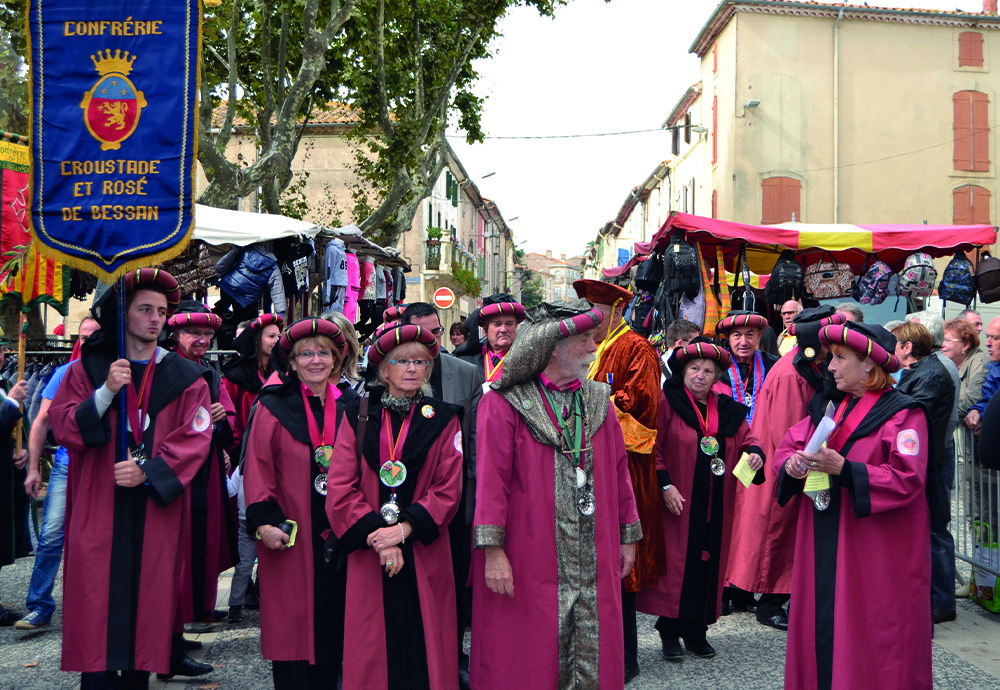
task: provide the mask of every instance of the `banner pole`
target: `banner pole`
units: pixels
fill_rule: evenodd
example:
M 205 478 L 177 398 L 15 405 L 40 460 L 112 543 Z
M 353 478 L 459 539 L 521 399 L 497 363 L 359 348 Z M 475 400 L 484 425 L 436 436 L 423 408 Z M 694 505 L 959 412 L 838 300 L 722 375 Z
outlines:
M 118 359 L 127 359 L 126 344 L 126 295 L 125 276 L 123 275 L 117 280 L 118 300 Z M 118 396 L 118 432 L 119 462 L 127 460 L 128 456 L 128 431 L 127 392 L 123 387 Z
M 19 321 L 18 350 L 17 375 L 17 381 L 23 380 L 25 371 L 25 358 L 27 334 L 30 326 L 24 312 L 21 311 Z M 16 452 L 21 452 L 23 445 L 23 436 L 22 431 L 23 425 L 24 413 L 18 420 L 15 428 Z M 22 409 L 26 410 L 26 406 L 30 401 L 26 400 Z

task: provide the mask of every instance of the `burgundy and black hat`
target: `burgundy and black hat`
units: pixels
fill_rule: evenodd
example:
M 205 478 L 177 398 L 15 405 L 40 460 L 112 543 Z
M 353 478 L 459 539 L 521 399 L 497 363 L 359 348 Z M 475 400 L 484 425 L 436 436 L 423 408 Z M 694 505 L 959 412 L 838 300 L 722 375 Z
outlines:
M 407 305 L 403 304 L 398 304 L 388 308 L 383 313 L 383 323 L 389 324 L 401 321 L 402 317 Z
M 846 315 L 835 311 L 833 306 L 827 305 L 818 307 L 805 309 L 798 313 L 793 322 L 788 328 L 788 333 L 793 336 L 797 335 L 797 331 L 805 324 L 817 324 L 819 328 L 831 325 L 837 325 L 845 323 L 847 319 Z
M 125 275 L 125 285 L 126 291 L 130 292 L 146 288 L 152 288 L 165 293 L 167 300 L 167 316 L 172 316 L 177 310 L 180 299 L 180 289 L 177 281 L 172 275 L 161 269 L 155 268 L 140 268 Z
M 222 325 L 222 318 L 211 312 L 193 312 L 189 311 L 176 313 L 168 319 L 167 324 L 168 328 L 175 331 L 189 327 L 202 328 L 210 328 L 217 331 Z
M 822 344 L 828 346 L 835 344 L 844 345 L 863 357 L 869 357 L 878 365 L 888 373 L 894 373 L 901 368 L 901 364 L 895 353 L 896 337 L 882 326 L 863 323 L 848 322 L 843 324 L 827 325 L 820 330 L 819 339 Z
M 427 347 L 433 358 L 438 357 L 439 347 L 436 336 L 428 329 L 410 324 L 405 325 L 391 326 L 376 334 L 374 341 L 367 353 L 369 365 L 377 365 L 384 360 L 393 349 L 407 342 L 417 342 Z
M 270 325 L 275 325 L 280 329 L 284 323 L 283 317 L 279 314 L 273 313 L 266 313 L 257 317 L 250 322 L 248 328 L 255 333 L 260 331 Z
M 283 334 L 276 345 L 286 358 L 290 355 L 295 342 L 309 337 L 324 336 L 330 339 L 338 350 L 342 351 L 346 345 L 346 339 L 339 326 L 325 319 L 315 318 L 307 318 L 293 323 Z
M 724 336 L 731 330 L 735 328 L 748 327 L 764 330 L 768 324 L 767 319 L 759 314 L 753 312 L 739 311 L 732 311 L 724 318 L 716 324 L 716 332 L 720 337 Z
M 479 319 L 480 325 L 485 326 L 488 319 L 497 316 L 514 316 L 519 323 L 525 319 L 525 309 L 520 303 L 512 301 L 504 301 L 502 302 L 496 302 L 483 306 L 479 311 Z
M 628 303 L 633 299 L 634 295 L 629 290 L 614 284 L 602 281 L 589 279 L 581 279 L 573 282 L 573 287 L 579 298 L 586 299 L 595 304 L 613 305 L 617 302 Z
M 675 361 L 679 366 L 674 369 L 672 365 L 672 371 L 679 372 L 684 365 L 691 361 L 698 359 L 706 359 L 714 361 L 724 369 L 728 369 L 732 363 L 731 355 L 724 349 L 710 342 L 694 342 L 687 345 L 675 348 L 671 357 L 671 365 Z

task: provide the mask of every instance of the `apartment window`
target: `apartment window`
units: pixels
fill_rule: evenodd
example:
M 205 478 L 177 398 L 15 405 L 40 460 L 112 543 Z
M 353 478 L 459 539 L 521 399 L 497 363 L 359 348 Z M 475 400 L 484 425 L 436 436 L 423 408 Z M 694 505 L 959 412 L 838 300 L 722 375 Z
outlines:
M 684 139 L 685 143 L 690 144 L 691 142 L 691 128 L 692 124 L 691 121 L 692 117 L 690 112 L 687 112 L 684 117 Z
M 713 190 L 711 200 L 711 216 L 713 219 L 718 218 L 718 194 L 717 190 Z
M 713 47 L 712 52 L 713 67 L 712 69 L 714 75 L 718 72 L 718 46 L 716 43 Z
M 558 300 L 562 299 L 563 295 L 563 290 L 561 286 L 558 286 L 554 288 L 554 297 L 557 301 Z
M 954 170 L 988 172 L 990 168 L 989 151 L 989 99 L 986 93 L 975 91 L 960 91 L 953 95 Z
M 991 224 L 990 215 L 991 195 L 989 189 L 976 185 L 966 185 L 953 190 L 953 224 L 957 225 L 976 224 Z
M 674 156 L 679 155 L 680 151 L 680 127 L 674 125 L 674 126 L 671 132 L 672 138 L 672 144 L 671 149 Z
M 794 219 L 801 221 L 800 201 L 801 193 L 801 182 L 795 179 L 786 177 L 772 177 L 762 180 L 762 224 L 771 224 L 787 222 Z
M 718 109 L 717 96 L 713 96 L 712 107 L 712 144 L 711 161 L 712 165 L 716 165 L 718 158 L 718 150 L 717 146 L 718 132 Z
M 959 54 L 958 58 L 960 67 L 982 67 L 984 63 L 983 56 L 983 34 L 976 32 L 968 31 L 959 34 Z

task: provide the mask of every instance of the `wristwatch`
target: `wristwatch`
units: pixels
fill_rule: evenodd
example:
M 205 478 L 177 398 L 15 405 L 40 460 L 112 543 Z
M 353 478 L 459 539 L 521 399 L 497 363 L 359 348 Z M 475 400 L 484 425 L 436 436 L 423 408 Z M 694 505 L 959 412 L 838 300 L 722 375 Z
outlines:
M 661 492 L 665 492 L 674 486 L 672 485 L 674 484 L 670 484 L 666 485 L 661 488 Z

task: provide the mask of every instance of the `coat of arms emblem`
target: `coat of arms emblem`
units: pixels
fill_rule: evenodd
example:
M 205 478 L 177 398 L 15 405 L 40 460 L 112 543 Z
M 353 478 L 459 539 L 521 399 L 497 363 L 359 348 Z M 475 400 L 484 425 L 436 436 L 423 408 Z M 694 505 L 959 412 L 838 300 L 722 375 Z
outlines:
M 136 129 L 142 109 L 147 105 L 143 93 L 137 90 L 128 77 L 136 58 L 117 49 L 112 57 L 111 50 L 105 50 L 103 56 L 100 51 L 91 57 L 100 78 L 84 97 L 80 105 L 84 112 L 84 120 L 88 130 L 94 138 L 101 142 L 101 150 L 116 150 Z

